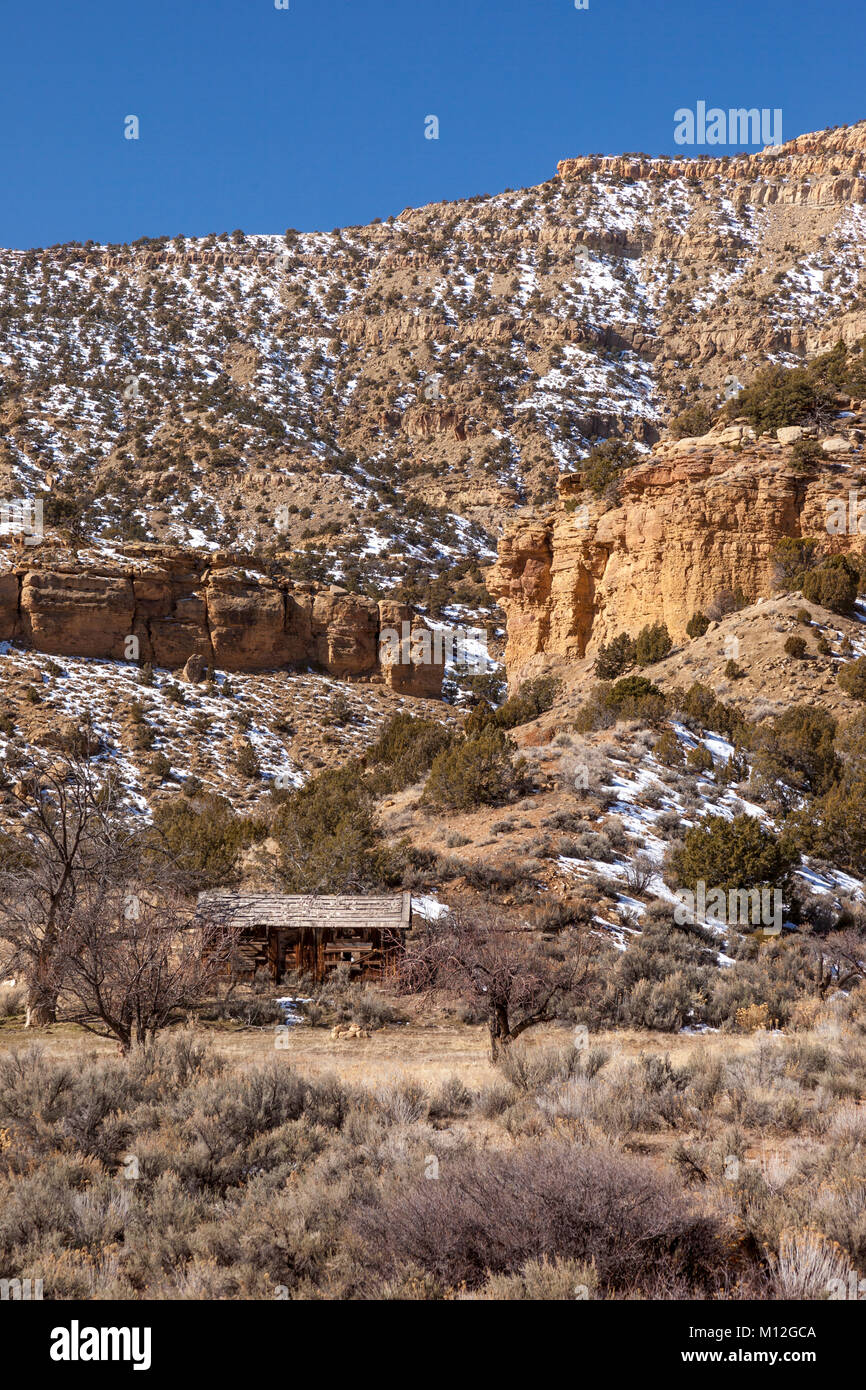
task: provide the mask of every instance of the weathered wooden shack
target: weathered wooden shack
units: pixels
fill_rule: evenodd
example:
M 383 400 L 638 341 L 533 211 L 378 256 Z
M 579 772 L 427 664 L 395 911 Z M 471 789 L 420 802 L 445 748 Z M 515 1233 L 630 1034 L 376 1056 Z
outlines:
M 279 895 L 263 893 L 233 893 L 217 891 L 201 894 L 198 901 L 197 917 L 235 929 L 240 932 L 233 973 L 239 978 L 250 978 L 266 970 L 276 982 L 290 971 L 308 974 L 319 982 L 334 967 L 345 963 L 354 977 L 362 978 L 386 974 L 392 966 L 411 925 L 411 895 L 407 892 L 381 896 L 313 895 Z

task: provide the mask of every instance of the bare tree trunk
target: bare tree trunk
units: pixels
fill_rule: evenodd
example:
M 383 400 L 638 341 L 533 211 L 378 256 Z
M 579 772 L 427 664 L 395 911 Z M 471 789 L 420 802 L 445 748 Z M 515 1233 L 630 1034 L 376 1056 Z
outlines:
M 47 1026 L 56 1022 L 58 992 L 52 978 L 50 945 L 44 940 L 41 945 L 33 974 L 28 983 L 28 995 L 26 1009 L 25 1028 Z
M 26 1009 L 25 1028 L 38 1027 L 44 1027 L 56 1022 L 57 996 L 54 990 L 35 979 L 29 988 Z
M 492 1007 L 488 1017 L 488 1024 L 490 1040 L 491 1061 L 496 1062 L 501 1054 L 501 1050 L 511 1041 L 507 1008 L 502 1005 Z

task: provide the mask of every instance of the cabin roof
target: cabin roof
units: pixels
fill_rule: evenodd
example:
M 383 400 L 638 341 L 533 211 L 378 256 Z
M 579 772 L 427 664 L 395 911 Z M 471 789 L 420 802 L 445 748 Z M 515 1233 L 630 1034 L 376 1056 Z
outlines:
M 348 927 L 395 929 L 408 929 L 411 917 L 411 896 L 408 892 L 385 895 L 282 895 L 266 893 L 238 893 L 211 891 L 198 895 L 197 918 L 220 921 L 233 927 L 317 928 Z

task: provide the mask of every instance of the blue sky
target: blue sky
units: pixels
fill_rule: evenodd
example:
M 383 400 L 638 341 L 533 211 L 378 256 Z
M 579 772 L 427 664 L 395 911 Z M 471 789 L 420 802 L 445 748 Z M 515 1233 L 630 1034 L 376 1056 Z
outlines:
M 697 0 L 589 0 L 589 10 L 575 10 L 574 0 L 289 0 L 290 9 L 277 11 L 273 0 L 78 0 L 4 0 L 0 70 L 0 245 L 26 248 L 69 240 L 130 241 L 140 236 L 324 229 L 394 215 L 408 205 L 535 184 L 553 175 L 558 158 L 581 153 L 637 150 L 674 153 L 674 110 L 705 100 L 710 106 L 783 108 L 785 136 L 866 117 L 862 72 L 866 35 L 866 8 L 846 0 L 733 0 L 709 6 Z M 139 116 L 140 139 L 124 139 L 124 117 Z M 425 116 L 439 117 L 439 140 L 424 139 Z

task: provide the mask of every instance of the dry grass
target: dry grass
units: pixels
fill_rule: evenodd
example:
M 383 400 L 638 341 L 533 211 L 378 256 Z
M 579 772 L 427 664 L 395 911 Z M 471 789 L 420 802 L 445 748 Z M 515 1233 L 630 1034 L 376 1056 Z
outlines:
M 533 1032 L 492 1067 L 484 1028 L 458 1024 L 445 1009 L 410 1001 L 410 1021 L 387 1025 L 366 1038 L 338 1042 L 327 1029 L 299 1025 L 285 1032 L 227 1024 L 201 1026 L 166 1038 L 150 1061 L 135 1054 L 128 1060 L 66 1025 L 45 1031 L 42 1059 L 19 1052 L 31 1039 L 9 1018 L 0 1027 L 0 1258 L 19 1277 L 44 1277 L 54 1296 L 268 1298 L 278 1283 L 300 1298 L 411 1297 L 562 1298 L 579 1285 L 588 1297 L 826 1297 L 832 1282 L 866 1270 L 866 997 L 857 993 L 817 1010 L 811 1030 L 788 1034 L 662 1034 L 604 1031 L 577 1048 L 571 1029 L 550 1026 Z M 630 1194 L 647 1193 L 654 1256 L 622 1265 L 608 1234 L 626 1220 Z M 515 1218 L 528 1172 L 545 1175 L 544 1240 Z M 132 1152 L 142 1166 L 139 1182 L 120 1183 L 122 1158 Z M 460 1211 L 444 1247 L 438 1239 L 446 1214 Z M 567 1156 L 575 1172 L 562 1181 Z
M 399 1073 L 434 1087 L 456 1072 L 471 1086 L 490 1085 L 500 1075 L 490 1062 L 487 1031 L 484 1026 L 457 1024 L 452 1021 L 412 1022 L 377 1031 L 365 1039 L 334 1040 L 328 1029 L 297 1025 L 281 1036 L 278 1053 L 274 1028 L 197 1027 L 195 1035 L 216 1045 L 231 1067 L 246 1068 L 270 1060 L 276 1053 L 305 1075 L 316 1076 L 335 1072 L 350 1083 L 376 1085 Z M 592 1042 L 615 1055 L 638 1058 L 641 1054 L 668 1055 L 678 1063 L 695 1056 L 734 1056 L 751 1052 L 757 1043 L 756 1035 L 676 1034 L 607 1030 L 592 1034 Z M 50 1059 L 72 1063 L 86 1055 L 117 1056 L 115 1044 L 95 1038 L 74 1025 L 59 1024 L 34 1034 L 25 1030 L 19 1021 L 0 1021 L 0 1053 L 37 1042 Z M 523 1046 L 532 1051 L 571 1044 L 572 1029 L 552 1025 L 539 1028 L 525 1038 Z

